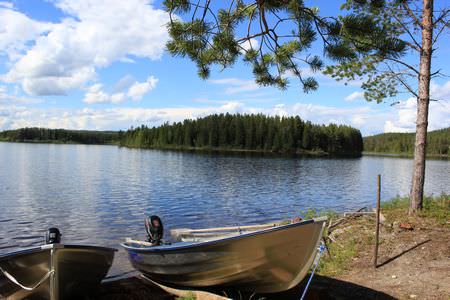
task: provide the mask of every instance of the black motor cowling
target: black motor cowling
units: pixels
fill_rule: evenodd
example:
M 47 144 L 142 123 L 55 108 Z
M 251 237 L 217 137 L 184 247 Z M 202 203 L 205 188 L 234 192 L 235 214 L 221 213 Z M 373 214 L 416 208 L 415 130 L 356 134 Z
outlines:
M 61 234 L 58 228 L 54 227 L 50 228 L 49 228 L 46 233 L 46 244 L 50 244 L 59 243 L 61 242 Z
M 145 226 L 148 237 L 148 242 L 153 243 L 151 244 L 159 245 L 162 243 L 163 233 L 163 225 L 161 220 L 158 216 L 154 215 L 153 216 L 147 217 L 145 221 Z

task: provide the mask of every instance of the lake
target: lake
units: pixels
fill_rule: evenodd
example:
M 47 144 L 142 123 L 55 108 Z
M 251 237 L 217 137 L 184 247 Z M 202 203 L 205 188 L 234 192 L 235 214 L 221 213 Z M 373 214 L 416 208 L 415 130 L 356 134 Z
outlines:
M 319 158 L 303 157 L 293 158 L 214 154 L 131 149 L 112 146 L 9 143 L 0 143 L 0 254 L 24 247 L 41 244 L 46 229 L 53 226 L 60 228 L 65 243 L 89 243 L 117 247 L 125 237 L 145 238 L 144 220 L 145 214 L 158 214 L 162 219 L 167 230 L 176 227 L 191 227 L 195 228 L 256 223 L 285 218 L 291 218 L 310 208 L 346 211 L 375 206 L 376 192 L 376 174 L 382 174 L 382 199 L 387 200 L 398 195 L 408 195 L 411 181 L 412 160 L 407 158 L 364 156 L 360 158 Z M 426 194 L 450 193 L 450 161 L 438 160 L 428 160 L 425 187 Z M 132 270 L 122 249 L 118 254 L 110 274 L 119 274 Z

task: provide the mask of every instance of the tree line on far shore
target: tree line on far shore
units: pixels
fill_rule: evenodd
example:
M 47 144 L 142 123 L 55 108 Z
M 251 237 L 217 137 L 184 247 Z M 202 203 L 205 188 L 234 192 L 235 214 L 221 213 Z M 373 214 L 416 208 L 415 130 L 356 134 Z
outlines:
M 23 142 L 50 142 L 69 143 L 92 144 L 116 144 L 120 141 L 121 132 L 113 131 L 101 131 L 79 130 L 53 129 L 32 127 L 34 128 L 24 128 L 13 130 L 8 130 L 0 132 L 0 141 Z
M 171 124 L 166 123 L 158 127 L 148 127 L 144 125 L 124 132 L 119 145 L 131 147 L 192 149 L 193 148 L 235 150 L 244 150 L 279 153 L 303 153 L 352 154 L 360 154 L 363 147 L 361 134 L 359 130 L 349 126 L 332 124 L 328 125 L 316 125 L 297 116 L 293 117 L 268 116 L 260 114 L 216 114 L 205 117 Z
M 415 133 L 386 133 L 372 136 L 364 137 L 364 151 L 369 152 L 396 153 L 412 155 L 414 151 Z M 448 156 L 450 153 L 450 127 L 447 128 L 428 132 L 427 139 L 427 155 L 434 156 Z
M 24 128 L 0 132 L 0 141 L 23 142 L 37 142 L 95 144 L 115 144 L 128 147 L 168 149 L 196 149 L 251 150 L 263 152 L 290 153 L 318 153 L 359 155 L 364 148 L 364 152 L 387 153 L 392 153 L 412 155 L 414 150 L 414 133 L 385 133 L 362 138 L 360 131 L 349 126 L 339 125 L 315 125 L 308 121 L 304 121 L 298 117 L 273 117 L 262 115 L 220 114 L 171 124 L 167 123 L 157 127 L 148 127 L 144 125 L 124 131 L 99 131 L 34 128 Z M 429 156 L 437 156 L 448 157 L 450 153 L 450 127 L 430 132 L 427 139 L 427 152 Z

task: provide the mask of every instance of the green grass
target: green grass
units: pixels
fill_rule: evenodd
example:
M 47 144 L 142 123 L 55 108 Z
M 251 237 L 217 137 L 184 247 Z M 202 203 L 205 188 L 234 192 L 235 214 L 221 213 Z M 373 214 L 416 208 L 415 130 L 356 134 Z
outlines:
M 331 254 L 331 257 L 327 255 L 323 255 L 320 261 L 318 268 L 318 274 L 325 276 L 336 276 L 349 269 L 350 263 L 352 258 L 356 255 L 358 246 L 357 245 L 357 240 L 352 238 L 347 240 L 343 243 L 337 244 L 338 243 L 333 243 L 329 245 L 329 250 Z
M 353 238 L 347 239 L 342 243 L 337 244 L 335 243 L 328 245 L 328 249 L 331 254 L 331 258 L 325 252 L 321 259 L 317 270 L 318 274 L 326 276 L 335 276 L 339 274 L 343 271 L 347 269 L 350 263 L 352 257 L 356 255 L 358 244 L 357 240 Z M 300 214 L 305 220 L 320 217 L 327 216 L 329 221 L 332 220 L 336 220 L 340 215 L 334 211 L 330 210 L 324 210 L 308 209 L 308 210 L 300 212 Z M 328 234 L 326 229 L 323 234 L 325 238 Z
M 443 225 L 450 221 L 450 195 L 442 194 L 441 196 L 433 198 L 427 197 L 424 200 L 424 205 L 423 210 L 421 213 L 422 216 L 435 219 L 438 222 Z
M 326 216 L 327 216 L 330 221 L 331 218 L 335 219 L 338 215 L 339 214 L 334 211 L 330 210 L 325 210 L 308 209 L 308 210 L 299 212 L 301 213 L 299 214 L 306 220 L 319 217 Z
M 441 225 L 447 225 L 447 223 L 450 219 L 450 195 L 444 193 L 439 196 L 428 196 L 424 197 L 423 205 L 423 209 L 418 213 L 418 216 L 424 218 L 433 220 Z M 397 197 L 389 201 L 381 203 L 381 209 L 392 213 L 392 217 L 397 217 L 409 208 L 409 197 Z

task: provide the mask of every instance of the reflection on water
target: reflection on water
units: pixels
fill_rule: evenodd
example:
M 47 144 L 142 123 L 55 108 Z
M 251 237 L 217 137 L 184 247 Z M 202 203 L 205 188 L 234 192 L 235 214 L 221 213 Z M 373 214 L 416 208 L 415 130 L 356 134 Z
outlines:
M 386 199 L 409 192 L 412 164 L 410 159 L 386 157 L 365 157 L 352 159 L 257 157 L 203 154 L 163 151 L 130 149 L 111 146 L 36 144 L 0 143 L 0 254 L 23 247 L 42 244 L 46 227 L 60 227 L 65 243 L 89 243 L 117 247 L 120 241 L 129 236 L 144 237 L 143 221 L 145 214 L 155 213 L 161 216 L 167 228 L 222 226 L 255 223 L 294 216 L 308 208 L 331 209 L 341 211 L 374 205 L 376 190 L 376 174 L 383 174 L 382 198 Z M 427 161 L 426 194 L 446 192 L 450 194 L 450 161 Z M 118 254 L 112 273 L 124 272 L 130 269 L 122 249 Z

